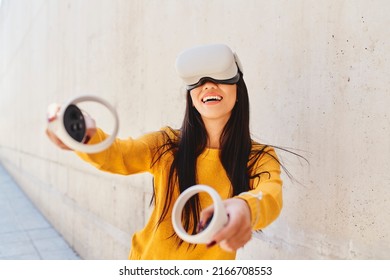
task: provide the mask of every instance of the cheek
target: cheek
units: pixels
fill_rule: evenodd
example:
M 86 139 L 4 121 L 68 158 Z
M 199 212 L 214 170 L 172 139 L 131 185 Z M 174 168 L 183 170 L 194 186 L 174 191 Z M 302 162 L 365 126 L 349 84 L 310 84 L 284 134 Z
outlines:
M 229 98 L 229 104 L 235 104 L 237 99 L 237 86 L 235 85 L 224 85 L 225 88 L 224 89 L 225 92 L 227 97 Z
M 191 91 L 190 92 L 190 96 L 192 103 L 193 106 L 196 106 L 198 103 L 198 94 L 200 94 L 193 90 Z

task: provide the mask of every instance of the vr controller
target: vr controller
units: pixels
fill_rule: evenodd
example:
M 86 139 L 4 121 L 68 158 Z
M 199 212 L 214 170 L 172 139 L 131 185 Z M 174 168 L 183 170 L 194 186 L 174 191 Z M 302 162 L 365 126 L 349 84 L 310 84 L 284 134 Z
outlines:
M 77 151 L 88 153 L 96 153 L 107 149 L 113 142 L 117 136 L 119 125 L 119 119 L 115 108 L 106 101 L 96 96 L 80 96 L 70 100 L 63 105 L 58 113 L 58 117 L 53 121 L 49 123 L 48 128 L 50 130 L 66 145 L 70 148 Z M 107 108 L 113 116 L 115 123 L 114 128 L 110 136 L 100 143 L 88 145 L 84 143 L 86 138 L 86 124 L 84 116 L 81 110 L 75 105 L 88 101 L 96 102 Z
M 172 223 L 175 231 L 179 237 L 185 241 L 190 243 L 201 244 L 207 244 L 211 242 L 214 235 L 226 225 L 228 221 L 228 217 L 224 206 L 221 198 L 217 192 L 212 188 L 208 186 L 204 185 L 196 185 L 191 187 L 186 190 L 179 196 L 174 205 L 172 215 Z M 193 235 L 188 234 L 183 227 L 181 217 L 182 219 L 182 211 L 187 201 L 194 195 L 201 192 L 207 192 L 211 197 L 213 201 L 214 205 L 214 212 L 211 220 L 207 221 L 206 226 L 204 230 L 197 234 Z

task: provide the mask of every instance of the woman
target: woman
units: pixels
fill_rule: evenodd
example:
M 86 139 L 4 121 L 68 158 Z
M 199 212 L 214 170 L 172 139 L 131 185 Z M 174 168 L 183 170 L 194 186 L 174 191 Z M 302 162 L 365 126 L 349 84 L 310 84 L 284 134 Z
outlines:
M 126 175 L 149 171 L 154 177 L 153 211 L 144 229 L 134 234 L 129 259 L 235 259 L 236 251 L 247 243 L 251 239 L 252 231 L 264 228 L 277 218 L 282 208 L 282 182 L 280 178 L 280 165 L 273 148 L 257 143 L 251 139 L 249 128 L 249 100 L 241 66 L 236 55 L 225 45 L 206 45 L 192 48 L 181 53 L 176 62 L 177 71 L 187 86 L 187 103 L 182 127 L 178 130 L 167 127 L 136 139 L 129 138 L 125 140 L 117 139 L 110 148 L 100 153 L 94 154 L 76 153 L 83 159 L 104 171 Z M 171 221 L 171 214 L 174 202 L 183 191 L 197 183 L 212 186 L 222 197 L 229 219 L 225 227 L 214 235 L 212 242 L 206 245 L 200 244 L 189 244 L 179 239 L 175 233 Z M 192 198 L 184 207 L 183 226 L 192 235 L 204 229 L 213 212 L 212 200 L 206 193 L 200 193 Z M 89 120 L 89 144 L 100 142 L 108 136 L 102 131 L 94 128 L 93 121 Z M 62 148 L 68 149 L 52 132 L 46 131 L 52 141 Z M 49 119 L 55 118 L 56 109 Z

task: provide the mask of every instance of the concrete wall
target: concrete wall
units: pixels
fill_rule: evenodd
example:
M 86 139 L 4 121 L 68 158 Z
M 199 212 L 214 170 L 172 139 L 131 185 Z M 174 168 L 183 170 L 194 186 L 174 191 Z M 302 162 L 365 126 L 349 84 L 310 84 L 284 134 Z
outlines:
M 239 258 L 280 259 L 390 259 L 390 112 L 390 69 L 389 65 L 390 43 L 390 2 L 386 0 L 260 1 L 191 1 L 33 0 L 3 0 L 0 9 L 0 161 L 44 214 L 85 259 L 122 259 L 127 257 L 132 233 L 143 227 L 148 214 L 152 178 L 146 174 L 127 177 L 102 173 L 78 159 L 74 154 L 56 149 L 44 135 L 46 106 L 52 102 L 62 102 L 78 93 L 98 94 L 115 105 L 121 118 L 120 137 L 138 136 L 166 125 L 180 126 L 185 101 L 183 87 L 174 70 L 174 60 L 180 50 L 197 44 L 223 42 L 235 49 L 242 60 L 251 100 L 252 133 L 261 141 L 293 149 L 308 158 L 310 165 L 284 152 L 278 153 L 297 182 L 292 181 L 284 174 L 285 207 L 279 219 L 239 252 Z M 109 128 L 110 124 L 103 117 L 98 123 Z

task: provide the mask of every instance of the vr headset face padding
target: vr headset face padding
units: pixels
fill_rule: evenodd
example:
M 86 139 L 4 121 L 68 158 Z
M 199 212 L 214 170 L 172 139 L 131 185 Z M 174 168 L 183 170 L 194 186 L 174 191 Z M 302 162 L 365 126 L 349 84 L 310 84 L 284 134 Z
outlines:
M 207 45 L 199 46 L 185 50 L 181 53 L 179 55 L 176 60 L 176 70 L 189 89 L 192 85 L 196 85 L 203 78 L 208 78 L 215 82 L 236 83 L 239 77 L 237 77 L 239 70 L 242 72 L 241 64 L 236 54 L 227 46 L 223 44 L 215 44 L 211 45 Z

